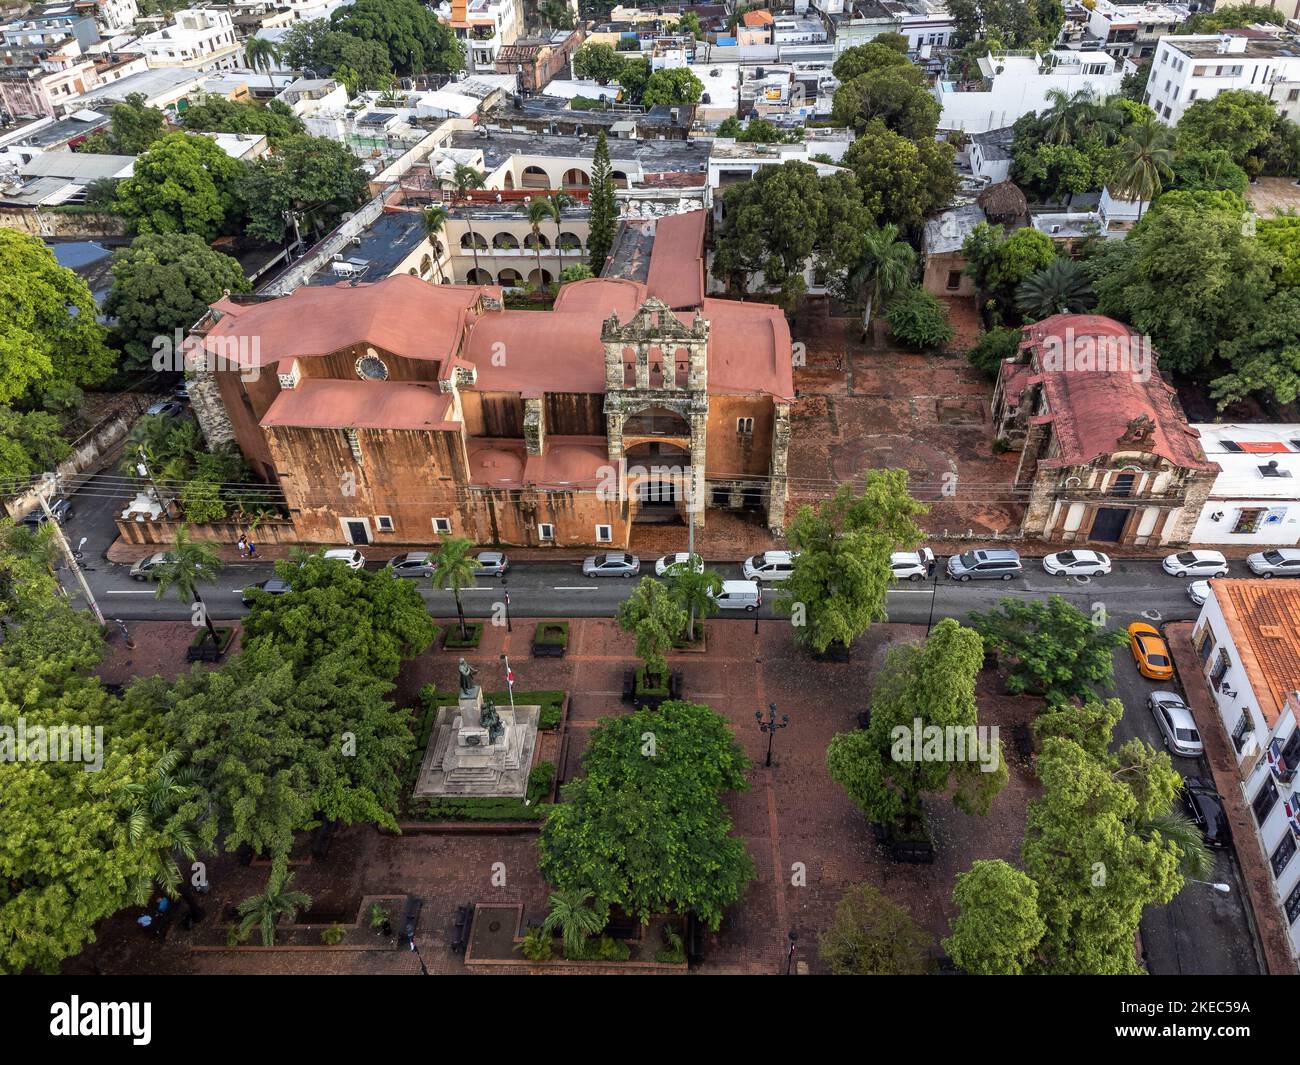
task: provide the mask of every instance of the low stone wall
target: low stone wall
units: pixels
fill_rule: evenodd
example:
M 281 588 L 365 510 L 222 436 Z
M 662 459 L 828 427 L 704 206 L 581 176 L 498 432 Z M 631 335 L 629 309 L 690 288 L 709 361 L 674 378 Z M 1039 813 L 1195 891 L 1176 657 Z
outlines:
M 174 542 L 177 528 L 185 524 L 190 539 L 235 545 L 241 536 L 250 533 L 251 524 L 231 521 L 203 524 L 191 524 L 173 520 L 131 520 L 118 517 L 116 523 L 120 537 L 125 543 L 167 545 Z M 285 545 L 299 542 L 293 525 L 287 522 L 261 522 L 251 532 L 255 543 L 260 546 L 270 544 Z
M 0 208 L 0 226 L 43 237 L 88 238 L 111 236 L 125 236 L 129 232 L 126 220 L 122 216 L 106 213 L 63 212 L 38 209 Z

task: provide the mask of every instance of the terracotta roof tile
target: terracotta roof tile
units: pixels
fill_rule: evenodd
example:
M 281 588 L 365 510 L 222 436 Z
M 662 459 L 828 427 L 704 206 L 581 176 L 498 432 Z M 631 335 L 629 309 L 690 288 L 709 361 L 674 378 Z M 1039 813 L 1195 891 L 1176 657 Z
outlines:
M 1266 579 L 1221 579 L 1211 581 L 1211 589 L 1220 607 L 1265 720 L 1272 729 L 1285 707 L 1290 693 L 1300 690 L 1300 584 Z

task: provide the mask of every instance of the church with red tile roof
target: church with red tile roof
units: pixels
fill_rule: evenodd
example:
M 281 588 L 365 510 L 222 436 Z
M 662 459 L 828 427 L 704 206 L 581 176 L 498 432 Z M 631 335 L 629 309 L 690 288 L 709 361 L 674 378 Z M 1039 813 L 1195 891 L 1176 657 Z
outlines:
M 635 522 L 683 522 L 690 506 L 699 525 L 713 508 L 748 511 L 774 531 L 785 525 L 793 359 L 789 327 L 779 307 L 704 297 L 704 212 L 659 219 L 645 279 L 593 278 L 564 285 L 550 310 L 509 309 L 499 287 L 432 284 L 403 273 L 372 283 L 304 287 L 276 299 L 226 298 L 214 304 L 192 338 L 191 375 L 195 411 L 211 446 L 234 439 L 252 468 L 283 491 L 300 542 L 430 544 L 452 535 L 490 544 L 626 547 Z

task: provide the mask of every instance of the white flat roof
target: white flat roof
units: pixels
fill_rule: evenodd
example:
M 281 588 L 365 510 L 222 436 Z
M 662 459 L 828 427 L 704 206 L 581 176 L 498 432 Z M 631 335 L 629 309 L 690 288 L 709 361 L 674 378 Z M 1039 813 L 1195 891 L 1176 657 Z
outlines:
M 1220 465 L 1222 471 L 1216 479 L 1212 495 L 1275 498 L 1300 498 L 1300 425 L 1269 423 L 1261 424 L 1203 423 L 1190 426 L 1198 433 L 1207 458 Z M 1259 469 L 1273 465 L 1285 476 L 1266 476 Z

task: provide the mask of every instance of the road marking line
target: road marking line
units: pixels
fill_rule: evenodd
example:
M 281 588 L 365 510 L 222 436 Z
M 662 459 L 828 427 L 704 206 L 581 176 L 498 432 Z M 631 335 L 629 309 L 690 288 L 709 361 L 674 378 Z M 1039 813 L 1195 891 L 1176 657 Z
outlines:
M 890 589 L 887 594 L 893 595 L 898 594 L 906 594 L 929 595 L 936 594 L 928 589 Z
M 123 590 L 109 589 L 103 594 L 136 594 L 157 595 L 152 589 L 135 590 L 133 589 L 127 590 Z
M 575 591 L 598 590 L 599 586 L 554 586 L 552 590 L 561 591 Z

